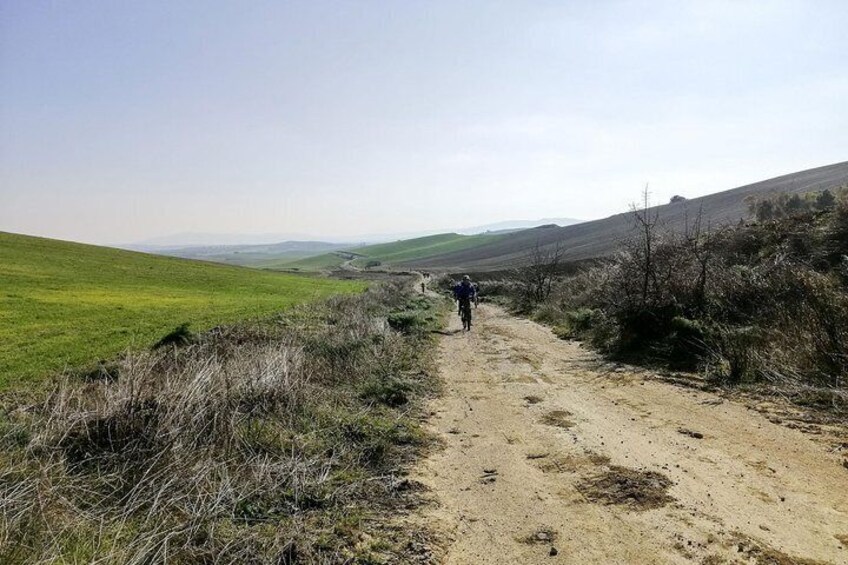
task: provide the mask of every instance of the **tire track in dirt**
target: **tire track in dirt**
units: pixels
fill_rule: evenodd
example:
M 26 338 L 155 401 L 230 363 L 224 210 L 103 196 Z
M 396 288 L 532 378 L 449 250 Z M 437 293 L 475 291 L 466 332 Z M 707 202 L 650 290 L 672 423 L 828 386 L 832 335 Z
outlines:
M 848 563 L 848 473 L 835 453 L 805 434 L 770 422 L 766 417 L 735 402 L 719 402 L 715 394 L 676 387 L 622 367 L 611 372 L 578 343 L 561 341 L 539 324 L 509 316 L 493 306 L 479 307 L 473 333 L 461 333 L 459 321 L 453 316 L 449 333 L 440 343 L 440 363 L 446 394 L 432 403 L 431 429 L 442 438 L 445 446 L 419 464 L 414 477 L 429 487 L 434 499 L 419 518 L 440 534 L 444 564 L 539 563 Z

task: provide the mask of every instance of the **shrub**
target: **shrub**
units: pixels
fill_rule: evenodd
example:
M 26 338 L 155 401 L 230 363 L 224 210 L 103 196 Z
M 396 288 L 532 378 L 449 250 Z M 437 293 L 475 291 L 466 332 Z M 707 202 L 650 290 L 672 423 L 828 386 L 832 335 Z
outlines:
M 550 302 L 544 302 L 537 307 L 533 313 L 532 318 L 536 321 L 544 324 L 553 325 L 564 319 L 565 314 L 557 303 Z
M 410 394 L 412 390 L 411 383 L 406 380 L 397 377 L 391 376 L 385 378 L 375 377 L 368 380 L 363 384 L 360 396 L 367 401 L 375 401 L 393 407 L 397 407 L 408 403 Z
M 566 313 L 566 322 L 575 335 L 584 335 L 599 323 L 599 311 L 587 308 L 582 308 L 577 310 L 573 310 Z

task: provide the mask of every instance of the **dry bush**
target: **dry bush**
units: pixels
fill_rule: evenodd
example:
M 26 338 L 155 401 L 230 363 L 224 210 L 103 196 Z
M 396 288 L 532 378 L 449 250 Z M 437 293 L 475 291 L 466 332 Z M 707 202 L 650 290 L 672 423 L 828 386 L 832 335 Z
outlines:
M 832 391 L 845 387 L 848 370 L 848 198 L 842 197 L 820 209 L 795 213 L 781 219 L 711 230 L 695 216 L 683 232 L 667 232 L 646 210 L 635 210 L 633 236 L 622 243 L 619 253 L 606 262 L 587 266 L 580 273 L 554 281 L 550 295 L 531 310 L 532 317 L 551 326 L 560 337 L 585 339 L 604 352 L 618 358 L 688 370 L 703 370 L 710 377 L 725 383 L 761 382 L 807 392 L 813 388 Z M 827 393 L 834 402 L 844 402 L 844 395 Z
M 548 299 L 552 291 L 554 281 L 559 273 L 562 255 L 563 251 L 558 243 L 552 248 L 546 248 L 537 240 L 536 244 L 527 257 L 527 264 L 514 272 L 513 277 L 517 284 L 516 286 L 519 309 L 530 311 L 536 305 L 543 303 Z

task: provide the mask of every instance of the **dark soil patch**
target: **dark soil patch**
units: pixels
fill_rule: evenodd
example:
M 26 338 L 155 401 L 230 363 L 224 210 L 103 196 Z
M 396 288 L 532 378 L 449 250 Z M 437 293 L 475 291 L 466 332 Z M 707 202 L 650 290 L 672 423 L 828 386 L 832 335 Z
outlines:
M 578 489 L 588 500 L 605 504 L 624 505 L 634 510 L 640 511 L 662 507 L 674 499 L 667 493 L 667 489 L 672 485 L 672 481 L 664 475 L 653 471 L 643 471 L 617 466 L 612 466 L 605 473 L 592 477 L 577 485 Z
M 548 425 L 568 429 L 576 425 L 573 421 L 569 420 L 569 417 L 573 415 L 570 412 L 562 410 L 555 410 L 544 415 L 541 420 L 542 423 Z
M 529 395 L 524 397 L 524 400 L 530 405 L 541 403 L 544 399 L 540 397 L 535 395 Z

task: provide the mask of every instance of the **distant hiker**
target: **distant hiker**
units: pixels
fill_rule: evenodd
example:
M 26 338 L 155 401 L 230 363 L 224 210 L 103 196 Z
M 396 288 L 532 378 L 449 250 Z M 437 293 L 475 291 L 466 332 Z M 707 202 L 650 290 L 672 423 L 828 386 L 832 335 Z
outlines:
M 422 281 L 420 284 L 421 284 L 421 291 L 423 295 L 425 292 L 425 282 Z
M 462 281 L 453 287 L 453 295 L 458 304 L 458 313 L 462 320 L 463 324 L 463 330 L 471 330 L 471 302 L 476 300 L 476 290 L 471 281 L 470 276 L 464 275 Z

